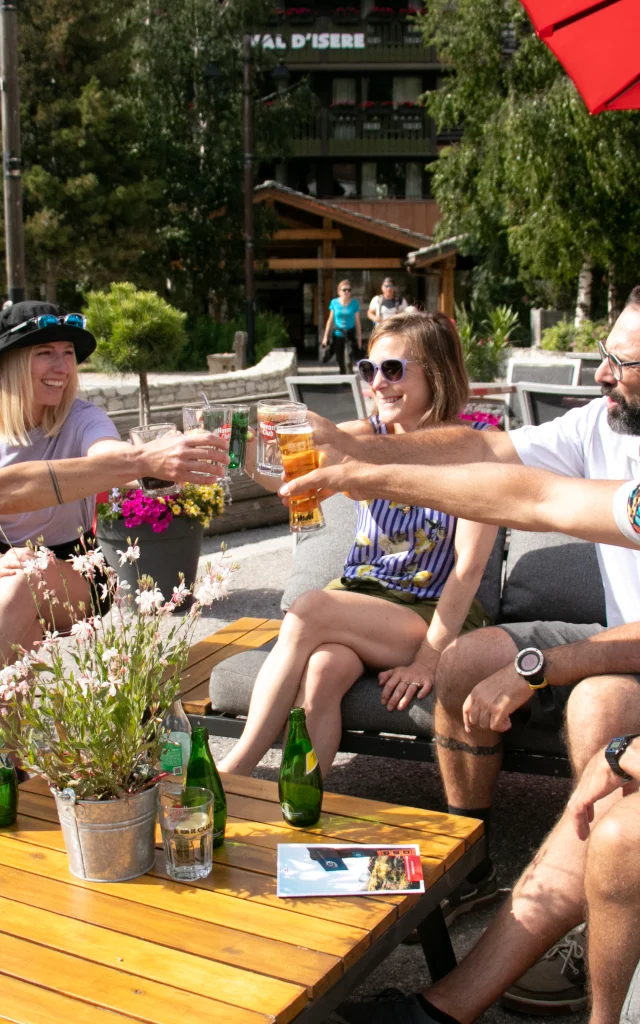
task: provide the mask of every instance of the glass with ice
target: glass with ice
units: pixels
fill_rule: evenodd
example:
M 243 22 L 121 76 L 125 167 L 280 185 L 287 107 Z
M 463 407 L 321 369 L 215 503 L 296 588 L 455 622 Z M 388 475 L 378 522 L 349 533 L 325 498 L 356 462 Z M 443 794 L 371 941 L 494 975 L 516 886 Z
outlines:
M 208 790 L 196 787 L 169 786 L 161 790 L 159 798 L 159 815 L 167 872 L 172 879 L 179 881 L 193 881 L 208 877 L 212 869 L 213 829 L 213 794 Z

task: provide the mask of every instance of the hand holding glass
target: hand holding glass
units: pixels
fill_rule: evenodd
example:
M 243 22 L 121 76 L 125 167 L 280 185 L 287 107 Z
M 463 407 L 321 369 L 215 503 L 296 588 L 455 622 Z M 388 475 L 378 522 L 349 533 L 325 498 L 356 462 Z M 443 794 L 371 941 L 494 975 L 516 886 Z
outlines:
M 257 459 L 256 468 L 259 473 L 270 476 L 281 477 L 283 466 L 276 436 L 276 425 L 281 422 L 303 422 L 306 418 L 307 408 L 304 404 L 291 401 L 271 401 L 260 401 L 257 406 L 258 435 L 257 440 Z
M 183 425 L 185 434 L 208 431 L 220 437 L 228 448 L 231 439 L 232 421 L 232 409 L 227 407 L 203 406 L 183 407 Z M 229 468 L 227 467 L 221 480 L 228 480 L 229 474 Z
M 130 429 L 129 434 L 133 446 L 139 446 L 155 440 L 170 433 L 178 433 L 174 423 L 161 423 L 140 425 Z M 156 497 L 177 493 L 179 486 L 172 481 L 146 476 L 140 479 L 139 483 L 145 494 Z

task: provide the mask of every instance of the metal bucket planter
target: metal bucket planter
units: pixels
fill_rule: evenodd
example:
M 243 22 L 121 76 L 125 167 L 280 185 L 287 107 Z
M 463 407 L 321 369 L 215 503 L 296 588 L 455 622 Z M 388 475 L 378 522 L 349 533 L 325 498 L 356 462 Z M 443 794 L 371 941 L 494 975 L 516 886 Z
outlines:
M 75 793 L 70 788 L 62 792 L 52 789 L 56 804 L 68 857 L 70 873 L 82 879 L 100 882 L 120 882 L 134 878 L 149 871 L 155 862 L 155 827 L 158 793 L 158 785 L 134 795 L 116 800 L 101 801 L 75 800 Z
M 173 519 L 166 531 L 154 533 L 150 524 L 146 524 L 136 527 L 126 527 L 124 520 L 97 520 L 97 539 L 109 564 L 116 569 L 120 578 L 126 580 L 135 592 L 138 585 L 138 574 L 151 576 L 165 597 L 170 598 L 174 587 L 179 585 L 179 573 L 183 573 L 186 586 L 191 587 L 195 581 L 204 529 L 200 522 L 180 516 Z M 138 540 L 141 555 L 138 561 L 119 566 L 118 550 L 123 551 L 127 548 L 127 537 Z

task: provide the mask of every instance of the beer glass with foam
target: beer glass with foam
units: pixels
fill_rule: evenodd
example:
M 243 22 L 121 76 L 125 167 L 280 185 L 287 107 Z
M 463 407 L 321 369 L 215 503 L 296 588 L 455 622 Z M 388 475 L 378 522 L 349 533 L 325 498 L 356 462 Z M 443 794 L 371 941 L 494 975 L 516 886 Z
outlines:
M 298 422 L 285 421 L 276 425 L 276 435 L 286 480 L 291 480 L 304 475 L 317 467 L 317 454 L 315 447 L 312 427 L 308 421 Z M 320 503 L 315 492 L 311 491 L 290 499 L 290 528 L 292 532 L 298 532 L 318 530 L 326 526 Z

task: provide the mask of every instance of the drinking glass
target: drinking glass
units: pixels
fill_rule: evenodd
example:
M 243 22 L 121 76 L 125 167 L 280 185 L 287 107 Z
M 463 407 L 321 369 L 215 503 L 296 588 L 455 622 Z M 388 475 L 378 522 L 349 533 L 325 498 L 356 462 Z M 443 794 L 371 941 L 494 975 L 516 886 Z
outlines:
M 244 470 L 246 453 L 247 433 L 249 425 L 250 407 L 246 405 L 232 405 L 231 409 L 232 415 L 229 454 L 230 458 L 229 471 L 230 475 L 240 475 Z
M 160 423 L 154 424 L 139 425 L 129 430 L 130 440 L 135 447 L 145 444 L 169 433 L 177 433 L 174 423 Z M 180 487 L 175 482 L 154 477 L 144 476 L 138 482 L 144 493 L 150 496 L 159 497 L 177 493 Z
M 284 421 L 277 424 L 275 428 L 277 441 L 282 460 L 286 480 L 291 480 L 304 475 L 318 467 L 318 461 L 314 443 L 313 430 L 309 421 L 297 422 Z M 291 532 L 305 532 L 318 530 L 325 526 L 324 516 L 316 493 L 311 491 L 290 499 L 289 507 Z
M 231 439 L 232 421 L 232 411 L 230 407 L 214 406 L 191 406 L 183 408 L 183 426 L 185 435 L 196 432 L 208 431 L 220 437 L 228 447 Z M 227 466 L 224 477 L 219 479 L 222 484 L 228 483 L 229 477 L 229 467 Z
M 209 790 L 197 787 L 174 786 L 162 787 L 159 796 L 159 815 L 167 873 L 173 879 L 179 881 L 193 881 L 208 877 L 212 869 L 213 829 L 213 795 Z
M 276 424 L 283 421 L 300 422 L 306 419 L 307 407 L 302 403 L 290 401 L 276 401 L 272 400 L 258 402 L 257 409 L 258 430 L 257 445 L 257 471 L 265 475 L 281 477 L 283 466 L 276 437 Z

